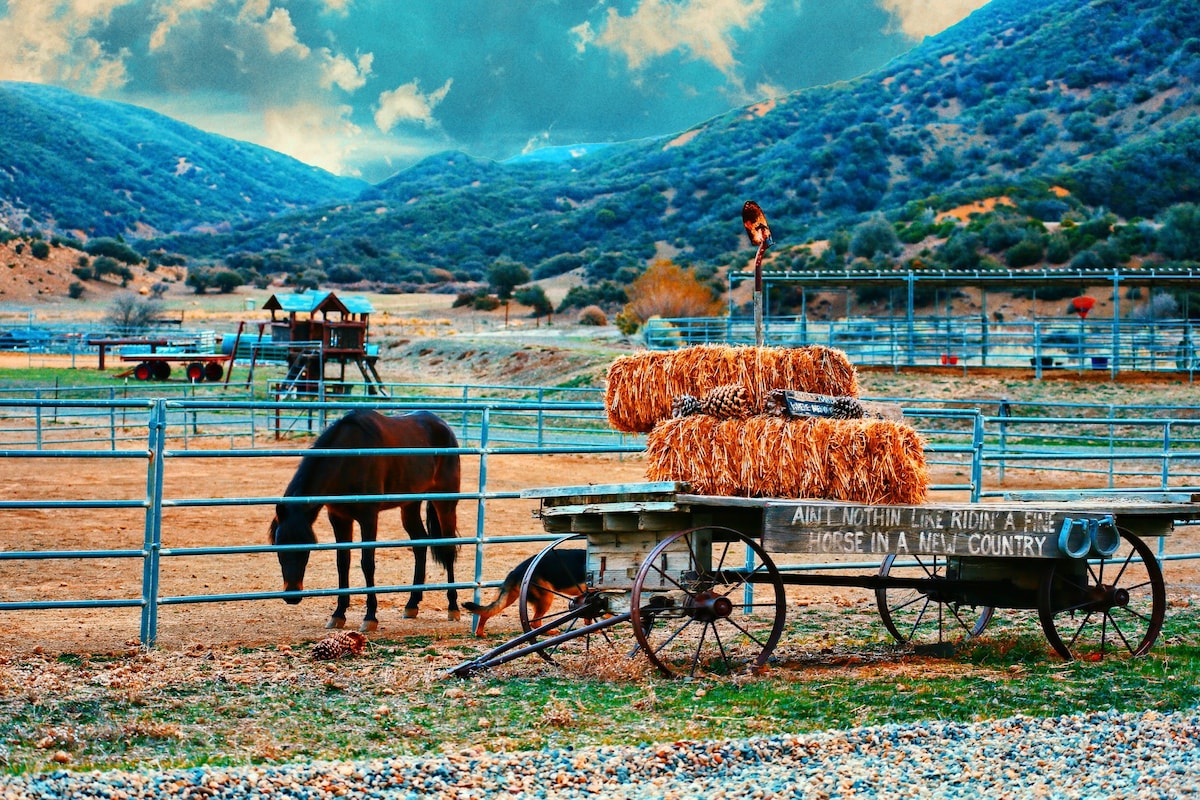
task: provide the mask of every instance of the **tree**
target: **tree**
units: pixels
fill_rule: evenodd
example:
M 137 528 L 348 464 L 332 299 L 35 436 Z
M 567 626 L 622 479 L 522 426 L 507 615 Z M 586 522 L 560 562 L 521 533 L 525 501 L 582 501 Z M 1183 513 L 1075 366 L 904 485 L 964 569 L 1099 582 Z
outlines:
M 514 298 L 519 304 L 532 307 L 535 318 L 551 313 L 553 307 L 543 288 L 537 284 L 519 288 L 515 292 Z
M 219 270 L 212 277 L 212 284 L 223 294 L 228 294 L 233 292 L 236 288 L 245 284 L 245 281 L 239 273 L 229 270 Z
M 1200 205 L 1188 203 L 1173 206 L 1164 214 L 1162 226 L 1159 232 L 1158 241 L 1159 249 L 1169 258 L 1180 260 L 1200 260 Z
M 123 331 L 132 331 L 141 330 L 152 326 L 157 321 L 162 308 L 156 301 L 141 296 L 132 292 L 121 292 L 112 299 L 105 320 L 115 327 Z
M 900 243 L 893 226 L 883 215 L 877 214 L 855 227 L 852 234 L 849 247 L 852 254 L 859 257 L 869 259 L 874 257 L 878 253 L 889 255 L 897 254 L 900 250 Z
M 105 256 L 132 265 L 140 264 L 143 260 L 140 254 L 124 243 L 111 238 L 98 238 L 87 243 L 84 249 L 91 256 Z
M 642 322 L 655 316 L 671 318 L 684 317 L 715 316 L 722 311 L 723 305 L 713 292 L 712 288 L 696 278 L 692 270 L 685 269 L 668 260 L 658 260 L 633 282 L 628 291 L 630 297 L 629 310 Z
M 500 300 L 506 301 L 512 298 L 514 288 L 529 281 L 531 276 L 529 270 L 522 264 L 510 261 L 498 260 L 489 268 L 487 276 L 489 285 Z

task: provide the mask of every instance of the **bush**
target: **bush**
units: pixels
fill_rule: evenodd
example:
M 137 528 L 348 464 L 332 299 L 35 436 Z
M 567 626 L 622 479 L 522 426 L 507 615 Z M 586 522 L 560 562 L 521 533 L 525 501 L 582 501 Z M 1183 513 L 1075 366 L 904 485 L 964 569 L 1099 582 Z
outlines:
M 85 293 L 85 288 L 83 284 L 77 281 L 70 283 L 68 290 L 68 294 L 71 299 L 78 299 Z
M 472 305 L 475 310 L 484 311 L 492 311 L 499 307 L 501 303 L 500 299 L 494 295 L 483 292 L 474 296 Z
M 604 326 L 608 324 L 606 315 L 602 309 L 595 305 L 586 307 L 580 311 L 578 319 L 578 324 L 588 326 Z
M 87 243 L 84 249 L 89 254 L 93 256 L 105 256 L 127 264 L 134 265 L 140 264 L 143 259 L 134 249 L 123 243 L 111 238 L 98 238 Z
M 36 240 L 31 245 L 31 256 L 40 260 L 45 260 L 49 258 L 50 252 L 50 245 L 46 242 L 42 240 Z
M 539 317 L 548 314 L 554 309 L 542 286 L 532 285 L 517 289 L 513 298 L 520 304 L 532 308 L 535 316 Z

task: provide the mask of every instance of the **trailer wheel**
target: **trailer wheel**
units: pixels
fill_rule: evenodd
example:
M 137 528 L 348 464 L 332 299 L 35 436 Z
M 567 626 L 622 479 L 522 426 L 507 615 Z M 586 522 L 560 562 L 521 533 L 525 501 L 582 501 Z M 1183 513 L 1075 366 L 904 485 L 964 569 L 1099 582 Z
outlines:
M 194 383 L 204 380 L 205 374 L 204 365 L 198 362 L 192 362 L 187 365 L 185 373 L 188 381 Z
M 1143 655 L 1149 651 L 1161 632 L 1166 610 L 1165 582 L 1153 550 L 1140 538 L 1122 530 L 1120 547 L 1109 556 L 1096 559 L 1056 559 L 1046 572 L 1039 587 L 1038 610 L 1043 630 L 1051 647 L 1065 659 L 1101 660 L 1108 655 Z
M 528 634 L 545 625 L 553 623 L 554 627 L 530 637 L 531 644 L 542 638 L 557 637 L 575 632 L 595 621 L 611 617 L 607 595 L 586 585 L 586 575 L 583 583 L 570 589 L 551 588 L 546 595 L 545 583 L 539 580 L 539 570 L 570 571 L 570 567 L 562 563 L 567 551 L 581 549 L 571 545 L 585 539 L 580 533 L 559 538 L 534 556 L 522 579 L 518 601 L 522 630 Z M 589 657 L 609 659 L 616 650 L 629 651 L 628 634 L 623 637 L 617 631 L 620 626 L 613 626 L 591 633 L 582 633 L 577 636 L 565 636 L 559 641 L 536 651 L 546 661 L 561 664 L 573 659 L 584 664 Z M 542 607 L 543 618 L 537 618 L 539 595 L 554 604 L 548 608 Z
M 212 361 L 206 363 L 203 368 L 204 372 L 204 379 L 210 382 L 216 382 L 221 380 L 224 374 L 224 370 L 222 366 L 219 362 Z
M 642 562 L 633 585 L 630 614 L 634 634 L 645 656 L 666 676 L 693 676 L 702 671 L 727 674 L 747 669 L 756 670 L 764 668 L 784 629 L 787 601 L 779 571 L 766 551 L 755 541 L 737 531 L 720 527 L 703 527 L 677 532 L 658 544 Z M 746 590 L 753 586 L 753 598 Z
M 875 590 L 878 613 L 886 629 L 899 643 L 916 646 L 957 643 L 980 635 L 991 621 L 994 611 L 990 606 L 966 606 L 943 600 L 914 588 L 889 588 L 882 586 Z M 900 576 L 921 579 L 945 578 L 947 564 L 946 557 L 925 555 L 903 556 L 916 562 L 912 567 L 899 567 L 895 565 L 896 555 L 890 554 L 882 561 L 878 575 L 886 579 L 895 572 L 903 572 Z
M 169 363 L 165 361 L 156 361 L 151 363 L 152 370 L 154 379 L 160 381 L 165 381 L 170 377 L 171 371 L 171 367 Z
M 150 380 L 153 375 L 153 371 L 151 365 L 147 362 L 142 362 L 136 365 L 133 372 L 134 377 L 140 381 L 145 381 Z

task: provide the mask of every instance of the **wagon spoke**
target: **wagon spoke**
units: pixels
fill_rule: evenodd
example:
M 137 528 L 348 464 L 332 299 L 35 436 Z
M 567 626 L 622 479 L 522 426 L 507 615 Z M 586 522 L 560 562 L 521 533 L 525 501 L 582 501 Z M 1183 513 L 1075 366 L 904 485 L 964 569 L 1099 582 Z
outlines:
M 898 642 L 915 646 L 960 641 L 979 635 L 990 621 L 993 611 L 992 607 L 979 607 L 977 616 L 967 616 L 962 612 L 960 601 L 947 598 L 943 600 L 944 592 L 942 588 L 948 561 L 938 556 L 930 558 L 914 557 L 914 564 L 897 565 L 895 555 L 887 555 L 880 567 L 879 576 L 884 580 L 875 591 L 877 610 L 887 631 Z M 928 589 L 910 585 L 897 588 L 888 584 L 888 579 L 897 573 L 902 577 L 930 582 Z

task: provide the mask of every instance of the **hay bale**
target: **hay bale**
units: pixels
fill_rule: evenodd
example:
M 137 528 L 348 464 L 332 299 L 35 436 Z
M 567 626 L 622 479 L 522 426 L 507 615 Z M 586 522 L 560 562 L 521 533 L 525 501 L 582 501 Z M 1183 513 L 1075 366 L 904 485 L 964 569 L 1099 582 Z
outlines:
M 746 387 L 751 414 L 762 414 L 770 391 L 781 388 L 827 395 L 858 396 L 857 372 L 842 351 L 819 345 L 797 348 L 712 345 L 700 345 L 671 351 L 646 351 L 619 357 L 608 368 L 605 403 L 610 424 L 619 431 L 647 433 L 659 422 L 671 418 L 673 400 L 683 395 L 702 397 L 717 386 L 737 384 Z
M 911 426 L 898 421 L 873 419 L 785 418 L 761 415 L 745 419 L 718 420 L 709 416 L 697 415 L 663 421 L 647 437 L 648 481 L 684 481 L 698 494 L 839 500 L 872 504 L 918 504 L 926 500 L 928 477 L 921 437 Z

